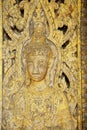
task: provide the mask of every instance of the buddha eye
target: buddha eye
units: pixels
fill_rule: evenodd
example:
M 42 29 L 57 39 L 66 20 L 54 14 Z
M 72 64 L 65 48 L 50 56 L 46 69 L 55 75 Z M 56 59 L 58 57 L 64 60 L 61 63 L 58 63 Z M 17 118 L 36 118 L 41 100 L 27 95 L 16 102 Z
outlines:
M 39 63 L 43 63 L 43 60 L 40 60 Z
M 43 68 L 46 67 L 46 63 L 43 61 L 39 63 L 39 67 Z
M 45 64 L 47 62 L 44 60 L 39 60 L 39 63 L 41 63 Z
M 34 63 L 32 61 L 28 61 L 28 65 L 32 65 Z

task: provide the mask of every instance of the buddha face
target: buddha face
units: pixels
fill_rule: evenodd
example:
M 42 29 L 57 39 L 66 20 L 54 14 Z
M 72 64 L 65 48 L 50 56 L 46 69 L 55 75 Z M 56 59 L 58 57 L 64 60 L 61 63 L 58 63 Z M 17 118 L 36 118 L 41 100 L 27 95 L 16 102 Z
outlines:
M 48 63 L 47 59 L 49 59 L 45 56 L 39 55 L 38 56 L 34 56 L 30 55 L 28 61 L 27 60 L 28 64 L 27 62 L 27 68 L 30 79 L 34 81 L 38 82 L 44 79 L 46 75 L 48 68 Z

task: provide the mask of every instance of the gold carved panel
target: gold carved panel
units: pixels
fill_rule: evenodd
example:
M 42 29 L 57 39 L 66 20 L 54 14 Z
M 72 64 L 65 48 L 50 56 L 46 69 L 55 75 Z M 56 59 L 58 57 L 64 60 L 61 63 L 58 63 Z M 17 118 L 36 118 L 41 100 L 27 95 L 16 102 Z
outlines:
M 80 16 L 81 0 L 3 0 L 0 4 L 1 9 L 0 12 L 0 16 L 4 16 L 0 22 L 4 21 L 3 22 L 0 30 L 4 32 L 0 34 L 3 39 L 4 40 L 0 39 L 2 44 L 0 47 L 1 52 L 0 53 L 1 59 L 0 61 L 2 73 L 0 72 L 2 77 L 2 81 L 0 81 L 2 84 L 2 88 L 0 92 L 1 96 L 0 101 L 1 99 L 1 130 L 82 130 L 81 119 L 81 82 L 80 49 Z

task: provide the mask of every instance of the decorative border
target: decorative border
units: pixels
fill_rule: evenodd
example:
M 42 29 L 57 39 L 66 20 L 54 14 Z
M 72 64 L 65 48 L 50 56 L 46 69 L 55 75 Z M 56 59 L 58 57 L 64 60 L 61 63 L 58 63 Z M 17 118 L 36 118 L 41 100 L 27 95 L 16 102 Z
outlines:
M 0 0 L 0 130 L 1 130 L 1 122 L 2 118 L 1 120 L 2 116 L 2 0 Z
M 81 71 L 81 32 L 80 34 L 81 30 L 81 9 L 82 5 L 81 0 L 78 0 L 78 70 L 79 68 L 78 73 L 79 76 L 78 87 L 79 85 L 78 90 L 78 130 L 82 130 L 82 84 Z
M 82 75 L 81 73 L 82 77 L 82 128 L 83 130 L 87 130 L 87 0 L 82 0 L 81 3 L 82 1 L 81 14 L 81 67 Z

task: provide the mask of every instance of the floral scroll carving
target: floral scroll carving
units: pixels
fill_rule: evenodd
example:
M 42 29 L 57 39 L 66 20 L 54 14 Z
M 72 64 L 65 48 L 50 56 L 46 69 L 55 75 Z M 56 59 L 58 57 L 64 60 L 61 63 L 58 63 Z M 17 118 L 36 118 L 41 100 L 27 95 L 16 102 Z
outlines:
M 78 92 L 78 84 L 79 80 L 78 75 L 78 36 L 77 38 L 78 32 L 78 1 L 74 0 L 29 0 L 3 0 L 3 22 L 4 20 L 3 27 L 3 107 L 2 130 L 8 130 L 6 129 L 13 130 L 13 129 L 22 130 L 22 129 L 29 130 L 75 130 L 78 128 L 77 121 L 77 116 L 78 102 L 77 98 Z

